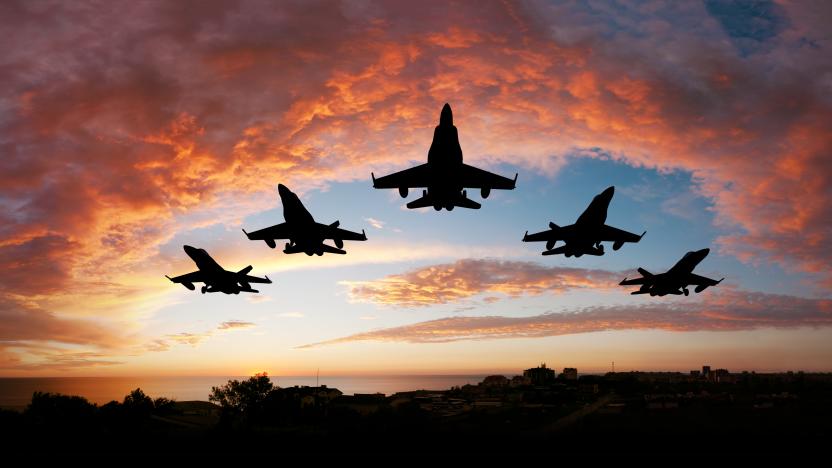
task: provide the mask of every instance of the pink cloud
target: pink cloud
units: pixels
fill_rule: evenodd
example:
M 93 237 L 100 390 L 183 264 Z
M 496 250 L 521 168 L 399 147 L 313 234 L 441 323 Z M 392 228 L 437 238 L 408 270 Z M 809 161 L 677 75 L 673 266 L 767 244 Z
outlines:
M 651 9 L 625 5 L 613 13 L 580 5 L 514 4 L 507 3 L 411 5 L 404 3 L 360 3 L 292 4 L 201 2 L 198 9 L 186 3 L 112 2 L 93 9 L 76 3 L 13 3 L 0 7 L 0 30 L 6 31 L 0 79 L 0 271 L 21 273 L 4 276 L 4 299 L 18 304 L 42 303 L 41 294 L 77 289 L 87 281 L 108 282 L 107 271 L 136 271 L 170 265 L 170 258 L 147 262 L 174 233 L 189 230 L 218 207 L 273 189 L 261 175 L 307 187 L 367 177 L 367 171 L 400 168 L 422 158 L 438 107 L 448 99 L 465 118 L 463 144 L 468 158 L 484 164 L 503 161 L 553 173 L 569 155 L 596 157 L 594 148 L 632 165 L 692 172 L 699 192 L 712 200 L 719 225 L 727 232 L 718 241 L 723 251 L 749 262 L 775 261 L 829 283 L 831 198 L 829 194 L 832 108 L 830 74 L 832 59 L 822 46 L 829 8 L 784 3 L 788 24 L 752 55 L 742 56 L 720 23 L 697 2 L 656 3 Z M 54 282 L 26 282 L 52 265 Z M 241 202 L 235 218 L 257 210 L 258 204 Z M 84 309 L 81 301 L 63 312 Z
M 378 280 L 358 282 L 343 282 L 348 286 L 350 299 L 400 307 L 422 307 L 459 301 L 483 293 L 500 293 L 514 297 L 522 295 L 536 295 L 546 293 L 560 293 L 575 289 L 591 288 L 595 289 L 615 287 L 623 276 L 619 273 L 601 270 L 561 267 L 548 267 L 538 263 L 495 260 L 462 259 L 452 263 L 426 266 L 402 274 L 392 275 Z M 496 296 L 489 296 L 483 299 L 490 303 L 500 299 Z
M 302 346 L 306 348 L 361 341 L 405 342 L 410 343 L 439 343 L 466 340 L 485 340 L 515 338 L 535 338 L 616 330 L 658 330 L 683 332 L 692 331 L 734 331 L 766 328 L 785 329 L 804 327 L 832 327 L 832 301 L 731 290 L 713 293 L 701 301 L 655 302 L 643 305 L 623 305 L 588 307 L 583 309 L 523 317 L 489 316 L 471 317 L 452 317 L 389 328 L 375 330 Z

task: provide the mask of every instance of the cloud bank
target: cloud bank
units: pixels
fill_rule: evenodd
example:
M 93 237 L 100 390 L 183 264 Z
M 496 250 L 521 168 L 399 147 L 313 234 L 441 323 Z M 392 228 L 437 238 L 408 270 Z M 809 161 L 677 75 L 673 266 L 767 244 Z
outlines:
M 412 270 L 403 274 L 393 275 L 375 281 L 343 282 L 349 289 L 349 297 L 353 300 L 399 307 L 423 307 L 454 302 L 484 293 L 498 293 L 513 297 L 564 292 L 570 290 L 587 288 L 598 289 L 615 287 L 624 274 L 610 271 L 563 267 L 549 267 L 533 262 L 524 262 L 489 259 L 463 259 L 452 263 L 433 265 Z M 485 302 L 496 302 L 499 296 L 488 296 Z
M 635 166 L 692 172 L 698 193 L 712 200 L 718 224 L 728 233 L 718 240 L 722 250 L 748 262 L 773 262 L 810 274 L 827 288 L 832 282 L 828 267 L 832 250 L 832 132 L 832 58 L 827 30 L 832 8 L 829 2 L 766 3 L 750 11 L 733 2 L 654 2 L 647 4 L 462 3 L 316 2 L 111 2 L 92 7 L 76 2 L 4 2 L 0 7 L 0 32 L 5 39 L 0 74 L 0 313 L 21 326 L 5 331 L 17 345 L 46 319 L 36 341 L 84 342 L 90 352 L 99 352 L 112 342 L 129 340 L 138 327 L 133 316 L 153 298 L 144 279 L 176 263 L 158 253 L 175 232 L 237 219 L 271 205 L 273 183 L 263 184 L 262 173 L 301 188 L 365 177 L 369 170 L 385 171 L 422 159 L 440 105 L 448 100 L 465 120 L 460 132 L 467 159 L 486 165 L 504 161 L 553 174 L 569 156 L 612 158 Z M 78 319 L 94 301 L 107 304 L 109 313 L 90 323 Z M 94 300 L 76 292 L 98 290 Z
M 421 343 L 440 343 L 467 340 L 484 340 L 518 338 L 538 338 L 572 334 L 619 330 L 710 331 L 729 331 L 752 330 L 764 328 L 789 329 L 804 327 L 832 327 L 832 301 L 729 290 L 712 294 L 698 302 L 679 301 L 634 305 L 602 306 L 524 317 L 489 316 L 479 317 L 450 317 L 402 326 L 371 331 L 302 346 L 307 348 L 362 341 Z

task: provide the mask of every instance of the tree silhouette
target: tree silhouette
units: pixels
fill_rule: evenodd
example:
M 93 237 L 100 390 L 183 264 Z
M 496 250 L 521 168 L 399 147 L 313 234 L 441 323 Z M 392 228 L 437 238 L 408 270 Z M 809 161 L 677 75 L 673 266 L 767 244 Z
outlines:
M 212 387 L 211 393 L 209 397 L 209 401 L 217 403 L 225 410 L 231 410 L 237 412 L 244 413 L 253 411 L 260 407 L 268 394 L 275 388 L 265 371 L 243 381 L 233 380 L 229 380 L 227 384 L 219 387 Z
M 122 407 L 125 418 L 132 423 L 142 423 L 149 420 L 154 408 L 154 401 L 139 388 L 137 388 L 124 397 Z

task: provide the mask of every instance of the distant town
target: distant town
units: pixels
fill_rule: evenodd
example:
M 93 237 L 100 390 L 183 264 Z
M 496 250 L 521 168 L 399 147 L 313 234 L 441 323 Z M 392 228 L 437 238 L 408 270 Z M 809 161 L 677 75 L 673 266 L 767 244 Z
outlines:
M 162 397 L 152 398 L 137 388 L 123 399 L 98 406 L 79 396 L 35 392 L 28 407 L 23 412 L 0 410 L 0 435 L 14 448 L 47 447 L 60 453 L 80 451 L 86 440 L 99 440 L 103 451 L 132 449 L 155 452 L 190 453 L 209 449 L 225 452 L 260 450 L 278 446 L 287 453 L 313 449 L 321 453 L 353 453 L 362 451 L 371 440 L 374 452 L 419 450 L 423 453 L 503 453 L 547 451 L 552 447 L 606 454 L 636 454 L 649 442 L 651 454 L 683 452 L 706 443 L 712 453 L 775 453 L 820 451 L 832 436 L 832 373 L 783 372 L 779 373 L 733 372 L 708 366 L 689 372 L 610 372 L 603 375 L 581 375 L 576 368 L 553 369 L 542 363 L 515 376 L 489 375 L 478 383 L 443 389 L 422 389 L 385 395 L 381 393 L 347 395 L 326 385 L 277 388 L 266 373 L 212 388 L 210 401 L 175 401 Z

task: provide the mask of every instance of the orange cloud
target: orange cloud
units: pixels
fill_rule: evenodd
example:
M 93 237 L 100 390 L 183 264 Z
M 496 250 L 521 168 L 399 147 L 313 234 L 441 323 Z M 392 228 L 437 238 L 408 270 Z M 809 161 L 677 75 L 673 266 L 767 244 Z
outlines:
M 534 316 L 520 317 L 491 316 L 479 317 L 452 317 L 366 332 L 303 346 L 305 348 L 359 341 L 376 341 L 422 343 L 439 343 L 466 340 L 483 340 L 513 338 L 534 338 L 615 330 L 714 331 L 733 331 L 766 328 L 832 327 L 832 301 L 729 290 L 712 294 L 698 302 L 679 301 L 671 302 L 665 301 L 642 305 L 601 306 Z
M 495 260 L 462 259 L 452 263 L 422 267 L 403 274 L 389 276 L 379 280 L 359 282 L 342 282 L 348 286 L 350 299 L 400 307 L 422 307 L 453 302 L 484 293 L 499 293 L 514 297 L 522 295 L 536 295 L 546 293 L 557 293 L 579 288 L 607 288 L 616 286 L 621 277 L 619 273 L 601 270 L 560 267 L 547 267 L 538 263 Z M 497 296 L 490 296 L 484 299 L 490 303 L 497 300 Z
M 317 4 L 251 5 L 207 3 L 195 9 L 180 4 L 112 2 L 92 10 L 72 3 L 50 4 L 48 16 L 35 3 L 2 10 L 0 29 L 9 30 L 0 76 L 0 273 L 0 296 L 16 310 L 56 310 L 52 293 L 62 297 L 61 319 L 85 314 L 90 300 L 77 292 L 92 290 L 110 307 L 108 329 L 137 331 L 131 316 L 155 299 L 153 292 L 122 294 L 175 262 L 157 254 L 174 233 L 216 223 L 229 223 L 272 204 L 274 180 L 304 187 L 365 178 L 370 169 L 382 171 L 423 159 L 438 107 L 447 100 L 466 118 L 461 134 L 467 158 L 482 163 L 507 162 L 553 174 L 570 155 L 594 158 L 600 153 L 637 166 L 691 171 L 702 195 L 710 198 L 724 235 L 718 240 L 723 250 L 751 263 L 772 260 L 830 283 L 832 199 L 829 195 L 832 108 L 828 79 L 832 58 L 816 43 L 825 36 L 826 22 L 802 4 L 782 5 L 790 23 L 749 56 L 740 55 L 729 32 L 697 2 L 658 3 L 649 13 L 626 5 L 613 17 L 581 5 L 515 5 L 510 3 L 411 5 Z M 50 281 L 26 281 L 38 274 L 51 274 Z

